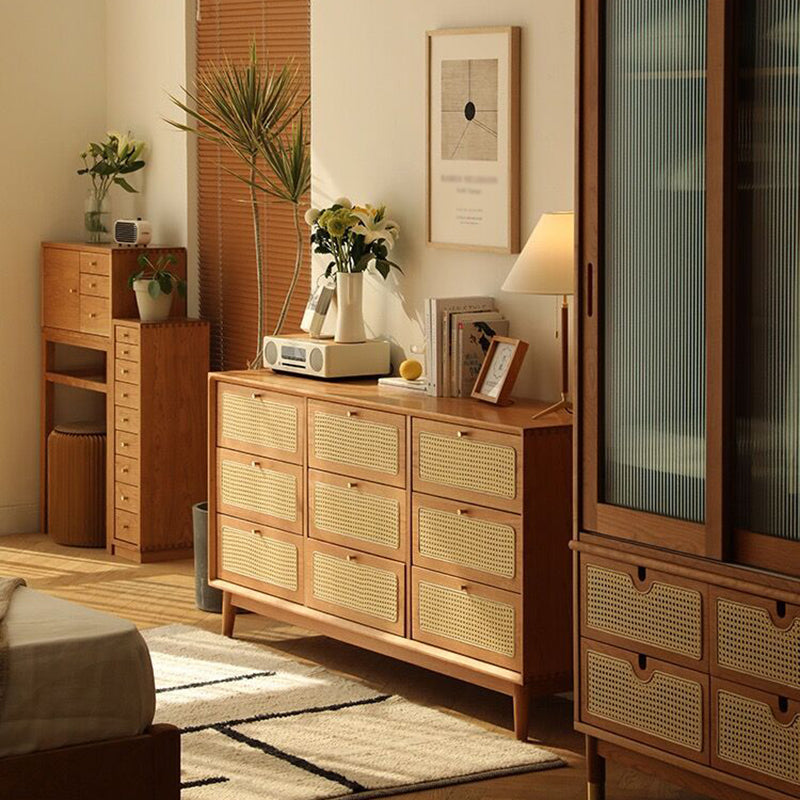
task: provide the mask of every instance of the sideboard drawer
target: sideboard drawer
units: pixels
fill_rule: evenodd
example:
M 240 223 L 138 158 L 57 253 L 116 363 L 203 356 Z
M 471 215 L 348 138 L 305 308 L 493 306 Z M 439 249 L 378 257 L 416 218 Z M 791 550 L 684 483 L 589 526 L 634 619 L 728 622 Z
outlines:
M 139 385 L 140 381 L 140 366 L 138 362 L 115 359 L 115 379 L 120 382 Z
M 402 636 L 405 632 L 405 565 L 329 544 L 307 540 L 306 545 L 306 573 L 307 577 L 306 606 Z
M 415 491 L 440 496 L 444 496 L 519 513 L 522 507 L 521 486 L 522 465 L 520 437 L 479 429 L 418 419 L 413 419 L 413 487 Z
M 116 342 L 115 347 L 115 355 L 117 359 L 140 362 L 140 348 L 138 345 L 134 345 L 123 342 Z
M 791 695 L 800 700 L 800 607 L 737 592 L 712 587 L 711 594 L 712 623 L 714 627 L 712 661 L 712 673 L 768 691 Z
M 373 411 L 357 407 L 318 401 L 309 401 L 309 467 L 335 472 L 404 488 L 406 483 L 405 468 L 405 417 L 397 414 Z
M 707 586 L 665 573 L 599 558 L 581 555 L 581 584 L 582 634 L 590 638 L 608 642 L 627 649 L 685 664 L 693 669 L 703 668 L 708 663 L 705 645 L 705 610 L 707 594 Z
M 222 383 L 218 387 L 218 397 L 217 444 L 223 448 L 248 452 L 298 464 L 303 464 L 305 422 L 303 398 Z
M 225 514 L 253 521 L 299 534 L 303 533 L 303 470 L 299 466 L 222 449 L 217 450 L 217 488 L 218 510 Z
M 118 405 L 138 409 L 140 406 L 140 390 L 138 385 L 120 382 L 115 384 L 115 403 Z
M 138 409 L 134 409 L 123 406 L 115 406 L 115 426 L 116 430 L 121 430 L 136 433 L 140 433 L 140 413 Z
M 110 267 L 111 259 L 111 255 L 91 252 L 81 252 L 79 257 L 80 259 L 80 269 L 81 273 L 86 273 L 107 276 L 110 274 Z
M 88 296 L 94 296 L 104 298 L 110 298 L 110 280 L 108 277 L 88 274 L 81 274 L 80 279 L 80 294 Z
M 141 540 L 141 530 L 140 517 L 136 514 L 120 509 L 115 509 L 115 518 L 114 537 L 129 544 L 139 545 Z
M 522 661 L 521 644 L 521 599 L 517 594 L 414 567 L 412 571 L 412 607 L 413 611 L 412 634 L 413 639 L 514 670 L 520 669 Z
M 110 331 L 110 300 L 106 298 L 80 295 L 80 331 L 85 333 L 108 336 Z
M 139 513 L 140 509 L 139 501 L 140 499 L 140 491 L 137 485 L 115 482 L 115 508 L 122 509 L 134 513 Z
M 309 536 L 315 538 L 395 559 L 404 560 L 406 549 L 406 494 L 402 489 L 311 470 L 308 475 Z
M 138 345 L 140 344 L 140 335 L 138 327 L 131 327 L 124 325 L 117 325 L 115 332 L 115 341 L 123 343 Z
M 302 579 L 302 537 L 272 528 L 247 525 L 240 520 L 218 514 L 217 520 L 218 562 L 218 575 L 221 579 L 256 590 L 302 603 L 303 586 Z
M 785 792 L 794 797 L 800 795 L 800 703 L 729 682 L 712 679 L 712 689 L 714 708 L 712 737 L 713 745 L 712 762 L 715 767 L 741 777 Z
M 449 500 L 415 493 L 413 497 L 412 523 L 413 539 L 412 559 L 415 565 L 514 591 L 520 591 L 521 569 L 521 518 L 516 515 Z
M 136 459 L 116 454 L 115 457 L 115 480 L 130 484 L 139 485 L 140 481 L 140 474 L 139 461 Z
M 134 459 L 140 459 L 140 445 L 139 436 L 135 433 L 124 431 L 116 431 L 114 436 L 115 440 L 115 454 L 125 456 Z
M 582 665 L 581 669 L 582 691 L 581 721 L 701 763 L 708 763 L 709 693 L 709 680 L 707 675 L 600 643 L 583 639 L 581 647 Z

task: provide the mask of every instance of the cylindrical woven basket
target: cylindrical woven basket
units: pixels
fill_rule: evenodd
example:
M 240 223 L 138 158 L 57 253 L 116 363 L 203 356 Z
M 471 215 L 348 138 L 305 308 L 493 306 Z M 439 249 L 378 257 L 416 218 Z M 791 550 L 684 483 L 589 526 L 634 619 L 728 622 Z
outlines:
M 100 547 L 105 545 L 106 436 L 104 423 L 84 422 L 57 426 L 48 437 L 47 478 L 47 506 L 48 532 L 55 543 L 69 546 Z

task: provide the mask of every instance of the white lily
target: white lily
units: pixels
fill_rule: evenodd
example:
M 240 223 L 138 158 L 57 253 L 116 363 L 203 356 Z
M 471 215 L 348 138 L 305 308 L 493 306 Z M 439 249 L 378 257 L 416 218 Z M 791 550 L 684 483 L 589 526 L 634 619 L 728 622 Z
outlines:
M 387 218 L 383 218 L 377 221 L 372 213 L 360 211 L 354 211 L 353 215 L 359 220 L 359 224 L 355 226 L 351 229 L 353 233 L 364 236 L 366 244 L 370 244 L 376 241 L 382 240 L 386 241 L 388 248 L 391 249 L 399 237 L 399 225 L 394 221 Z
M 321 211 L 315 208 L 309 208 L 306 212 L 304 217 L 305 221 L 308 226 L 313 226 L 317 221 L 321 215 Z

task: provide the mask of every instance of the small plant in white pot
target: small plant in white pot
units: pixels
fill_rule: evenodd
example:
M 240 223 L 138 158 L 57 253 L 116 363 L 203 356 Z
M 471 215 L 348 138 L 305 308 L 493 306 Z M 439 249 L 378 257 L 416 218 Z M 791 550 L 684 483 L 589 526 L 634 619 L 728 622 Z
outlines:
M 135 293 L 140 319 L 144 322 L 156 322 L 165 320 L 169 317 L 175 290 L 182 297 L 186 297 L 186 282 L 172 273 L 168 268 L 177 262 L 173 253 L 159 255 L 154 264 L 147 255 L 141 254 L 137 260 L 140 270 L 131 274 L 128 283 Z

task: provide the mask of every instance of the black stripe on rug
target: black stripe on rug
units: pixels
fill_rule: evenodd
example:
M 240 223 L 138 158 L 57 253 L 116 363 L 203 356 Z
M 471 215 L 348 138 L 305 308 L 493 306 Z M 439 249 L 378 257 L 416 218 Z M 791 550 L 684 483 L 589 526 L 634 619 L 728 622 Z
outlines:
M 339 703 L 326 706 L 312 707 L 288 711 L 267 713 L 239 719 L 234 719 L 183 728 L 181 734 L 193 733 L 211 729 L 217 729 L 221 726 L 226 727 L 234 727 L 246 724 L 296 716 L 342 710 L 347 708 L 360 706 L 371 705 L 384 702 L 392 697 L 392 695 L 380 695 L 375 697 L 359 700 Z
M 180 786 L 181 791 L 188 789 L 212 785 L 224 783 L 231 781 L 228 777 L 211 777 L 192 781 L 182 782 Z
M 366 787 L 334 771 L 326 769 L 295 755 L 284 752 L 273 746 L 259 740 L 255 739 L 224 725 L 214 726 L 216 731 L 236 741 L 249 746 L 273 757 L 277 758 L 305 771 L 341 785 L 353 792 L 361 792 L 366 791 Z
M 211 680 L 186 684 L 177 686 L 160 688 L 156 689 L 156 693 L 162 693 L 211 686 L 212 685 L 221 684 L 253 679 L 259 677 L 270 677 L 276 674 L 273 670 L 266 672 L 259 672 L 225 678 Z

